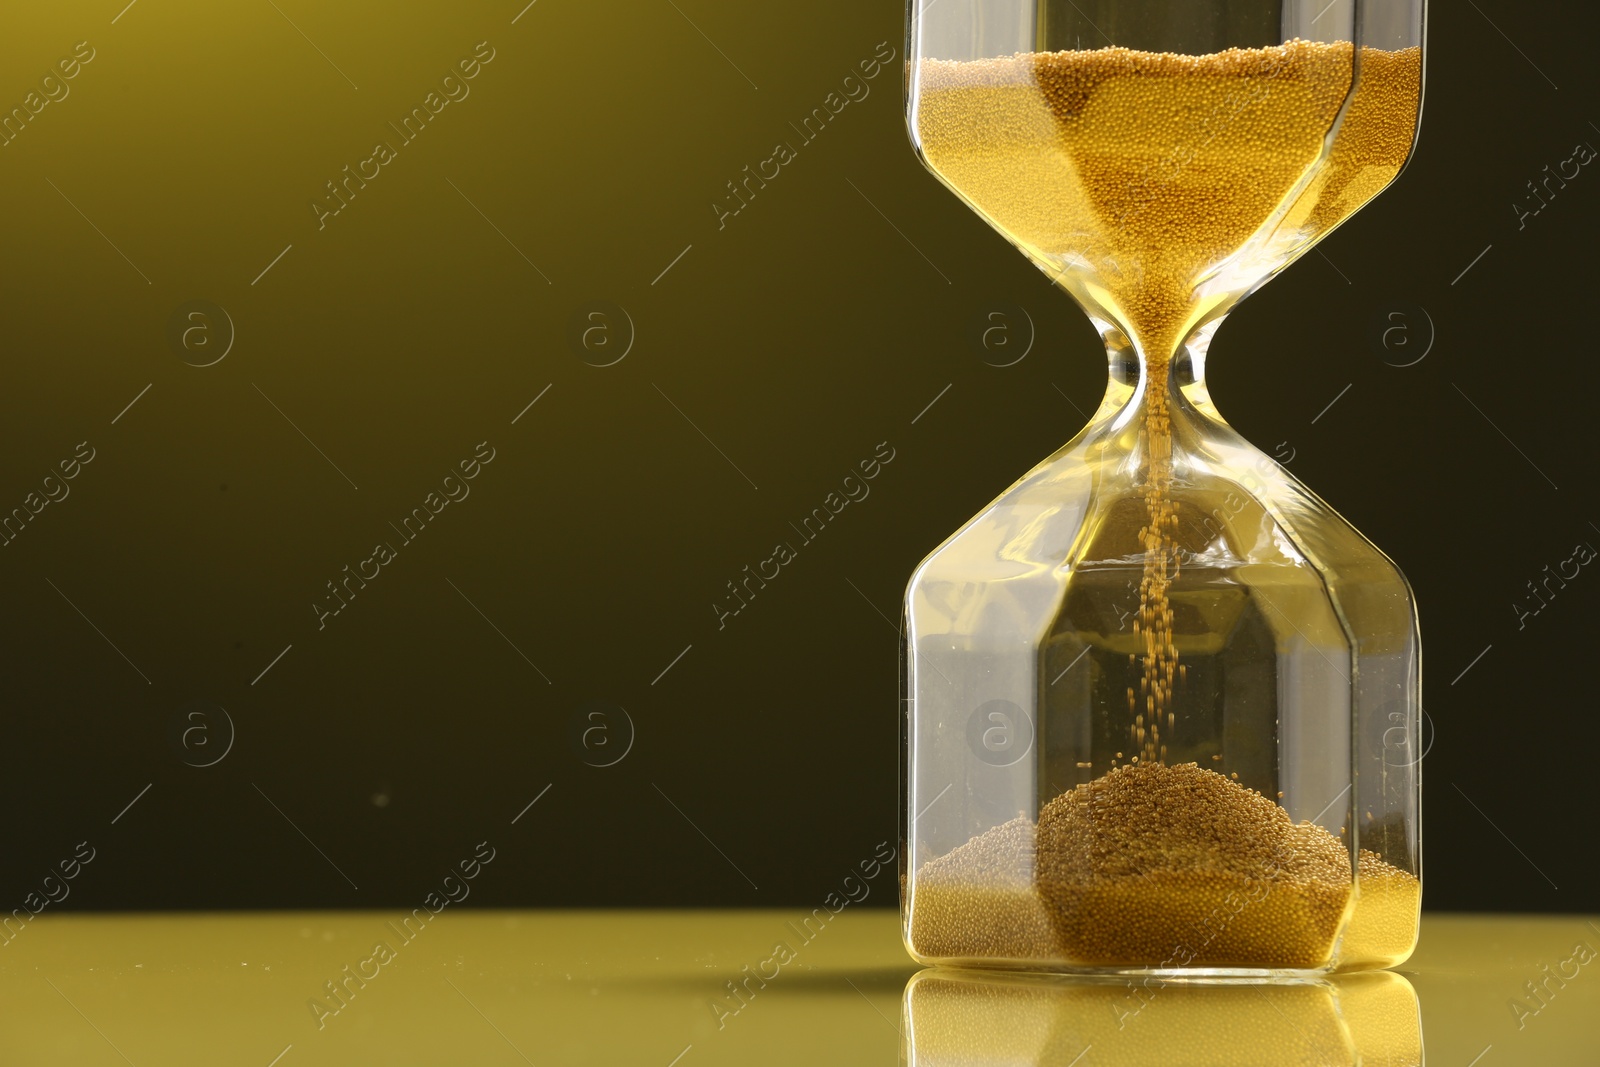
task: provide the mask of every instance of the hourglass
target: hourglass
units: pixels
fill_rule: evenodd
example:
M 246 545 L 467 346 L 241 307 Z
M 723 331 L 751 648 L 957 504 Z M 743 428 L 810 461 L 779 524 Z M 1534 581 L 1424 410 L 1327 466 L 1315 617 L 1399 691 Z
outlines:
M 1088 426 L 939 546 L 913 573 L 904 604 L 903 928 L 908 951 L 921 962 L 1093 972 L 1264 975 L 1393 966 L 1413 951 L 1420 907 L 1420 653 L 1413 594 L 1396 566 L 1317 496 L 1235 432 L 1212 405 L 1204 375 L 1209 343 L 1227 311 L 1385 188 L 1413 146 L 1422 92 L 1424 0 L 912 0 L 907 122 L 925 165 L 1081 304 L 1107 345 L 1111 381 Z

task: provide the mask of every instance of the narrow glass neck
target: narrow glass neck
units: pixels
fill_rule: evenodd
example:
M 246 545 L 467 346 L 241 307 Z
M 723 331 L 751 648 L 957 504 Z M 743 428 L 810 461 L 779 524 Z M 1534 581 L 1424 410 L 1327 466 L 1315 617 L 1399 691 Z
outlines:
M 1117 429 L 1142 424 L 1154 410 L 1172 419 L 1175 427 L 1196 421 L 1226 424 L 1210 399 L 1205 379 L 1206 363 L 1210 342 L 1221 321 L 1220 316 L 1193 330 L 1168 359 L 1152 358 L 1114 324 L 1096 321 L 1108 354 L 1109 381 L 1105 395 L 1093 421 L 1097 424 L 1108 421 Z

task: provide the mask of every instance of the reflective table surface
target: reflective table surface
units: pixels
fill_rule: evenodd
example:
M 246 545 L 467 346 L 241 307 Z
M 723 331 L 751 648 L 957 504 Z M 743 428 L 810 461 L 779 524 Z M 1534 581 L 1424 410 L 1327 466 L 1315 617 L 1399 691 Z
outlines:
M 358 912 L 225 915 L 41 916 L 25 924 L 11 920 L 0 953 L 0 1063 L 109 1065 L 520 1064 L 635 1064 L 653 1067 L 786 1063 L 1047 1064 L 1101 1067 L 1114 1064 L 1434 1064 L 1443 1067 L 1600 1064 L 1600 917 L 1426 916 L 1418 953 L 1401 970 L 1292 984 L 1075 981 L 920 969 L 904 955 L 892 911 L 847 908 L 842 911 L 513 912 L 481 911 Z

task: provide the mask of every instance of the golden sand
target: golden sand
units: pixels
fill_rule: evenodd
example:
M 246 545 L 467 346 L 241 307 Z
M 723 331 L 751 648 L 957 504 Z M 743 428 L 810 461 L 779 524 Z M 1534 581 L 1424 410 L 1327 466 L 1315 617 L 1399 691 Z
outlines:
M 916 954 L 927 958 L 1066 962 L 1076 966 L 1215 967 L 1314 969 L 1327 966 L 1354 890 L 1346 847 L 1329 831 L 1308 822 L 1294 823 L 1280 806 L 1214 772 L 1195 765 L 1127 764 L 1056 798 L 1041 811 L 1038 826 L 1021 816 L 924 865 L 917 873 L 910 937 Z M 1341 945 L 1340 965 L 1383 965 L 1408 952 L 1414 939 L 1419 882 L 1364 849 L 1359 864 L 1361 895 Z
M 1358 90 L 1351 95 L 1352 45 L 1296 41 L 1281 46 L 1193 56 L 1122 49 L 1026 54 L 974 61 L 921 61 L 916 126 L 925 156 L 939 173 L 1037 261 L 1063 274 L 1070 288 L 1091 287 L 1141 343 L 1150 362 L 1164 362 L 1201 311 L 1235 295 L 1239 285 L 1202 293 L 1198 284 L 1232 257 L 1247 254 L 1222 273 L 1252 286 L 1292 248 L 1302 247 L 1357 210 L 1398 172 L 1412 146 L 1420 91 L 1420 50 L 1362 50 Z M 1348 96 L 1351 104 L 1330 145 L 1326 141 Z

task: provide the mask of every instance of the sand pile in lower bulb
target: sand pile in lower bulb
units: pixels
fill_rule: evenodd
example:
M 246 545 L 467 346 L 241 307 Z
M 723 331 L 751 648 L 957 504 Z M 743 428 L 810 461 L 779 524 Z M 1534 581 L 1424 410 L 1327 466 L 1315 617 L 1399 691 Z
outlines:
M 1308 822 L 1294 823 L 1280 805 L 1194 763 L 1172 766 L 1142 762 L 1121 767 L 1055 798 L 1042 809 L 1037 827 L 1022 816 L 980 835 L 918 871 L 911 930 L 912 947 L 922 956 L 979 959 L 1057 959 L 1083 966 L 1316 968 L 1328 963 L 1353 886 L 1346 846 L 1324 828 Z M 1360 858 L 1360 877 L 1374 888 L 1416 880 L 1363 849 Z
M 924 957 L 1006 960 L 1050 959 L 1057 955 L 1050 924 L 1034 883 L 1035 828 L 1031 819 L 1021 814 L 928 863 L 918 870 L 911 925 L 911 943 L 917 954 Z
M 1190 765 L 1128 764 L 1054 799 L 1041 810 L 1037 834 L 1038 882 L 1058 941 L 1066 954 L 1086 964 L 1140 963 L 1166 966 L 1219 965 L 1313 968 L 1327 960 L 1352 888 L 1348 854 L 1337 838 L 1313 823 L 1294 823 L 1279 805 L 1215 772 Z

